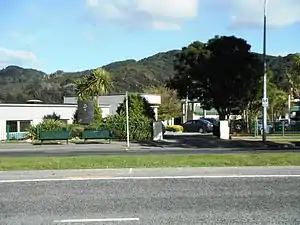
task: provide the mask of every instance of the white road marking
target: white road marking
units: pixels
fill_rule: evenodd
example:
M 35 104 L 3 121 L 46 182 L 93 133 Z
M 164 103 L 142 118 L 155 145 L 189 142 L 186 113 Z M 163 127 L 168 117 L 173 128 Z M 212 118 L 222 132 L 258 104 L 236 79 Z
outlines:
M 300 174 L 285 174 L 287 175 L 281 174 L 275 174 L 273 175 L 202 175 L 180 176 L 143 176 L 137 177 L 139 176 L 115 177 L 77 177 L 71 178 L 73 177 L 63 178 L 52 178 L 30 179 L 21 179 L 17 180 L 17 179 L 0 180 L 0 183 L 15 183 L 36 182 L 48 182 L 69 181 L 78 181 L 111 180 L 145 180 L 166 179 L 215 179 L 220 178 L 218 179 L 227 178 L 300 178 Z
M 107 218 L 105 219 L 73 219 L 57 220 L 53 221 L 53 223 L 78 223 L 95 222 L 118 222 L 135 221 L 139 221 L 139 218 Z

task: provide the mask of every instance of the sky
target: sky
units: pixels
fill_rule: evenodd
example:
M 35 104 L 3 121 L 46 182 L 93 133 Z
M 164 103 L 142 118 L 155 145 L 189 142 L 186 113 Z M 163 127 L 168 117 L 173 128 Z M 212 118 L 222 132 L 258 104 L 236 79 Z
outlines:
M 0 0 L 0 69 L 10 65 L 16 65 L 28 68 L 35 68 L 51 74 L 57 70 L 70 71 L 78 71 L 102 66 L 115 61 L 130 59 L 138 60 L 160 52 L 175 49 L 179 49 L 197 40 L 205 42 L 217 35 L 233 35 L 246 39 L 254 52 L 262 52 L 262 38 L 263 10 L 264 0 Z M 290 53 L 300 52 L 300 0 L 267 0 L 267 54 L 284 56 Z

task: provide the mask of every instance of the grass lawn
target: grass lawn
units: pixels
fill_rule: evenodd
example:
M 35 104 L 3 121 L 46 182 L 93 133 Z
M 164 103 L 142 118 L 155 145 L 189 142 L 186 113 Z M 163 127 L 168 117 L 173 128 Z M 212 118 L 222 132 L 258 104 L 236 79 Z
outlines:
M 149 168 L 157 167 L 155 168 L 164 167 L 210 167 L 214 166 L 218 167 L 235 166 L 300 166 L 300 153 L 282 153 L 280 154 L 244 154 L 208 155 L 155 155 L 133 156 L 85 156 L 63 157 L 0 157 L 0 170 L 4 171 L 11 170 L 35 170 L 58 169 L 85 169 L 108 168 Z

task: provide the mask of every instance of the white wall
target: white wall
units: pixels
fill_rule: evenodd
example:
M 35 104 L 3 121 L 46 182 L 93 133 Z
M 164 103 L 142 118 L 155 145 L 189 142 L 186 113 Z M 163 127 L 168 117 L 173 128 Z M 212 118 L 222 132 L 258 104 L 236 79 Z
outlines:
M 60 115 L 61 119 L 68 120 L 68 123 L 72 123 L 72 119 L 77 106 L 75 105 L 58 105 L 38 104 L 0 104 L 0 140 L 6 140 L 6 121 L 13 120 L 18 120 L 16 121 L 24 120 L 28 120 L 32 121 L 32 124 L 36 124 L 40 122 L 45 115 L 56 113 L 56 114 Z
M 100 106 L 102 105 L 98 106 L 101 108 L 102 114 L 102 118 L 104 118 L 110 115 L 110 107 L 106 106 Z
M 143 97 L 151 104 L 156 105 L 160 105 L 161 103 L 161 95 L 159 94 L 153 94 L 141 93 L 143 94 L 139 94 Z
M 102 115 L 104 119 L 107 115 L 112 115 L 116 114 L 117 109 L 120 104 L 124 101 L 125 95 L 126 94 L 117 94 L 115 95 L 97 96 L 97 101 L 99 106 L 102 110 Z M 139 94 L 146 99 L 153 107 L 158 107 L 161 103 L 161 95 L 157 94 L 149 94 L 141 93 L 143 94 Z M 64 103 L 67 104 L 77 104 L 77 97 L 64 97 Z M 156 117 L 158 114 L 157 109 L 155 109 Z

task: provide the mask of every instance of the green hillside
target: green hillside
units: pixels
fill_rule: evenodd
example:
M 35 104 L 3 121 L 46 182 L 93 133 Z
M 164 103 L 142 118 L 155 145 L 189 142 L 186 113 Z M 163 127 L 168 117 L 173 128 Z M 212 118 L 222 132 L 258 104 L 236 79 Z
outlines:
M 30 99 L 39 99 L 47 103 L 62 103 L 64 96 L 74 96 L 75 87 L 74 80 L 83 75 L 89 73 L 89 70 L 76 72 L 65 72 L 59 70 L 52 74 L 48 74 L 34 69 L 27 69 L 16 66 L 8 66 L 7 68 L 0 70 L 0 101 L 8 103 L 23 103 Z M 171 51 L 159 53 L 144 59 L 137 61 L 131 59 L 123 61 L 115 62 L 102 67 L 111 73 L 114 89 L 111 91 L 115 93 L 125 91 L 139 91 L 148 86 L 155 86 L 160 85 L 173 75 L 173 60 L 174 56 L 178 50 Z M 273 73 L 273 80 L 280 86 L 285 86 L 284 75 L 291 62 L 292 54 L 285 57 L 280 57 L 268 56 L 268 61 Z

